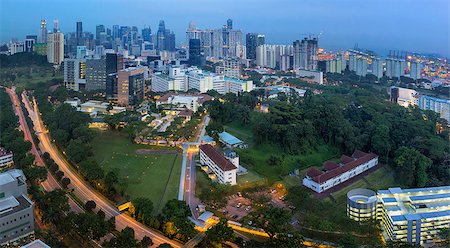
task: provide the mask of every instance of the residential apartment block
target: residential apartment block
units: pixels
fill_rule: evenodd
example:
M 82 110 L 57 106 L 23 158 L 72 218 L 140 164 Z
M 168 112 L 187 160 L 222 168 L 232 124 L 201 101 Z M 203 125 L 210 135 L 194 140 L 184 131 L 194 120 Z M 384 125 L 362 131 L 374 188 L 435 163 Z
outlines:
M 378 155 L 371 153 L 366 153 L 355 149 L 355 152 L 350 156 L 342 155 L 339 163 L 328 161 L 324 162 L 323 171 L 316 168 L 309 169 L 303 181 L 303 185 L 319 193 L 323 192 L 331 188 L 340 184 L 345 181 L 362 173 L 377 165 L 378 163 Z
M 0 148 L 0 167 L 4 167 L 12 165 L 14 163 L 13 160 L 13 153 L 8 151 L 5 149 L 1 147 Z
M 0 244 L 4 245 L 5 244 L 26 236 L 34 232 L 34 218 L 33 203 L 27 196 L 27 188 L 25 176 L 21 170 L 13 169 L 0 174 Z
M 231 161 L 226 158 L 215 149 L 212 145 L 208 144 L 200 145 L 200 163 L 207 166 L 207 172 L 213 180 L 217 180 L 220 183 L 234 185 L 236 185 L 236 174 L 238 169 Z

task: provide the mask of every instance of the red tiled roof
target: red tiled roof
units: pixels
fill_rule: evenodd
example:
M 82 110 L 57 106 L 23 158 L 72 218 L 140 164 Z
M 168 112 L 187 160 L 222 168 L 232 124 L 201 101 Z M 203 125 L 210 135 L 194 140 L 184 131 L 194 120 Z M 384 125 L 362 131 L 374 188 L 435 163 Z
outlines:
M 344 165 L 338 167 L 334 169 L 330 170 L 325 173 L 322 173 L 318 174 L 317 172 L 314 174 L 313 172 L 318 170 L 312 167 L 309 171 L 308 169 L 307 175 L 311 177 L 311 179 L 317 183 L 321 184 L 326 181 L 342 174 L 355 168 L 360 165 L 365 163 L 379 156 L 373 153 L 366 153 L 356 150 L 355 151 L 352 156 L 356 159 L 344 164 Z M 310 176 L 310 171 L 312 171 L 312 172 Z M 327 164 L 328 160 L 325 164 Z
M 226 171 L 237 169 L 238 168 L 234 165 L 227 159 L 216 150 L 212 145 L 208 144 L 204 144 L 199 146 L 200 150 L 204 152 L 221 170 Z
M 306 175 L 312 178 L 316 177 L 322 174 L 323 174 L 323 172 L 319 170 L 318 169 L 313 167 L 314 168 L 310 168 L 307 172 Z
M 341 163 L 346 164 L 344 163 L 348 163 L 354 160 L 353 158 L 345 155 L 342 155 L 340 159 Z
M 183 110 L 177 114 L 180 116 L 192 116 L 192 113 L 194 113 L 190 110 L 184 109 L 186 110 Z
M 339 167 L 340 166 L 336 163 L 332 161 L 326 161 L 323 166 L 326 171 L 329 171 Z

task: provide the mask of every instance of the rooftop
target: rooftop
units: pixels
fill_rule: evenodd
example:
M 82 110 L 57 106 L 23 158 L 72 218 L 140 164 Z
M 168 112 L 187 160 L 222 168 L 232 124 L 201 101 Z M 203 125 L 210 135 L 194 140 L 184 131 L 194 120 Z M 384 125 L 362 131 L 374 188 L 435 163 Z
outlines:
M 21 195 L 17 197 L 16 198 L 12 196 L 7 198 L 0 201 L 0 218 L 2 218 L 13 213 L 21 211 L 30 207 L 31 206 L 31 202 L 26 198 L 22 195 Z
M 12 154 L 12 152 L 8 151 L 2 147 L 0 147 L 0 156 L 3 156 Z
M 50 246 L 49 246 L 40 240 L 38 239 L 39 240 L 35 240 L 21 247 L 22 248 L 50 248 Z
M 216 150 L 212 145 L 208 144 L 202 144 L 204 145 L 200 145 L 200 150 L 204 152 L 216 165 L 220 167 L 220 169 L 224 171 L 228 171 L 238 169 L 233 164 Z
M 342 156 L 339 165 L 335 163 L 327 160 L 324 164 L 324 168 L 327 172 L 322 172 L 316 168 L 312 168 L 308 170 L 307 175 L 309 177 L 315 182 L 320 184 L 328 180 L 338 176 L 359 166 L 360 165 L 365 163 L 379 156 L 373 153 L 367 153 L 357 150 L 355 150 L 351 157 L 346 156 Z
M 243 143 L 243 141 L 242 141 L 236 137 L 224 131 L 225 132 L 219 133 L 219 138 L 224 142 L 230 145 L 234 145 Z

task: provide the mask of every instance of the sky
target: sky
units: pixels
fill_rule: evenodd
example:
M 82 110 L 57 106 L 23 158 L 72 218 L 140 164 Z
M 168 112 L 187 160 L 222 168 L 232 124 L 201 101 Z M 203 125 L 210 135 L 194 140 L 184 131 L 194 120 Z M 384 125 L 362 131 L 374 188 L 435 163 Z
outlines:
M 200 28 L 220 28 L 228 18 L 233 19 L 234 29 L 241 29 L 244 33 L 253 32 L 265 34 L 267 44 L 291 44 L 294 40 L 303 38 L 305 34 L 321 34 L 318 45 L 329 51 L 343 50 L 356 47 L 372 50 L 384 56 L 391 50 L 439 54 L 450 58 L 450 0 L 220 0 L 71 0 L 0 0 L 0 41 L 5 42 L 13 38 L 24 39 L 27 34 L 38 34 L 40 19 L 46 19 L 48 29 L 53 28 L 53 20 L 58 18 L 61 32 L 74 32 L 76 28 L 76 21 L 83 21 L 83 31 L 95 32 L 95 25 L 102 24 L 108 27 L 116 24 L 120 25 L 137 26 L 140 30 L 144 25 L 152 27 L 152 32 L 156 32 L 159 20 L 165 20 L 166 27 L 175 32 L 177 44 L 185 43 L 187 25 L 192 21 Z

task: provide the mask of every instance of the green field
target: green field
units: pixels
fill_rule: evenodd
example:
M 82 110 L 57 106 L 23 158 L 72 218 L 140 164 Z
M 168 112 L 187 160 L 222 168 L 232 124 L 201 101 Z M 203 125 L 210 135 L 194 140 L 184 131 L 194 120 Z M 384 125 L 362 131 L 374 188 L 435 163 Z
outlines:
M 128 138 L 119 132 L 107 131 L 96 131 L 97 136 L 92 143 L 94 155 L 95 159 L 106 172 L 117 169 L 121 177 L 129 183 L 125 193 L 132 199 L 138 197 L 146 197 L 152 200 L 155 208 L 155 212 L 159 212 L 166 202 L 171 199 L 177 198 L 181 170 L 182 154 L 152 154 L 140 155 L 136 154 L 136 149 L 158 149 L 162 151 L 169 149 L 176 151 L 174 148 L 158 147 L 135 144 L 131 142 Z
M 7 82 L 10 80 L 9 75 L 15 75 L 14 84 L 16 87 L 29 88 L 33 88 L 40 85 L 45 84 L 52 79 L 56 82 L 62 82 L 63 78 L 62 72 L 54 72 L 52 67 L 36 66 L 31 66 L 29 67 L 24 67 L 2 68 L 0 70 L 0 77 L 6 79 L 5 83 L 9 84 L 12 82 Z
M 305 151 L 301 154 L 288 154 L 283 152 L 277 147 L 271 144 L 257 145 L 253 143 L 253 135 L 250 127 L 244 127 L 234 122 L 225 126 L 224 129 L 231 134 L 246 142 L 250 147 L 246 149 L 237 150 L 241 160 L 241 163 L 248 169 L 266 177 L 270 183 L 283 179 L 281 178 L 297 169 L 302 169 L 314 166 L 321 166 L 324 161 L 338 157 L 339 153 L 337 149 L 325 144 L 319 145 L 315 150 Z M 275 155 L 281 157 L 281 163 L 276 166 L 269 165 L 267 161 L 271 155 Z

